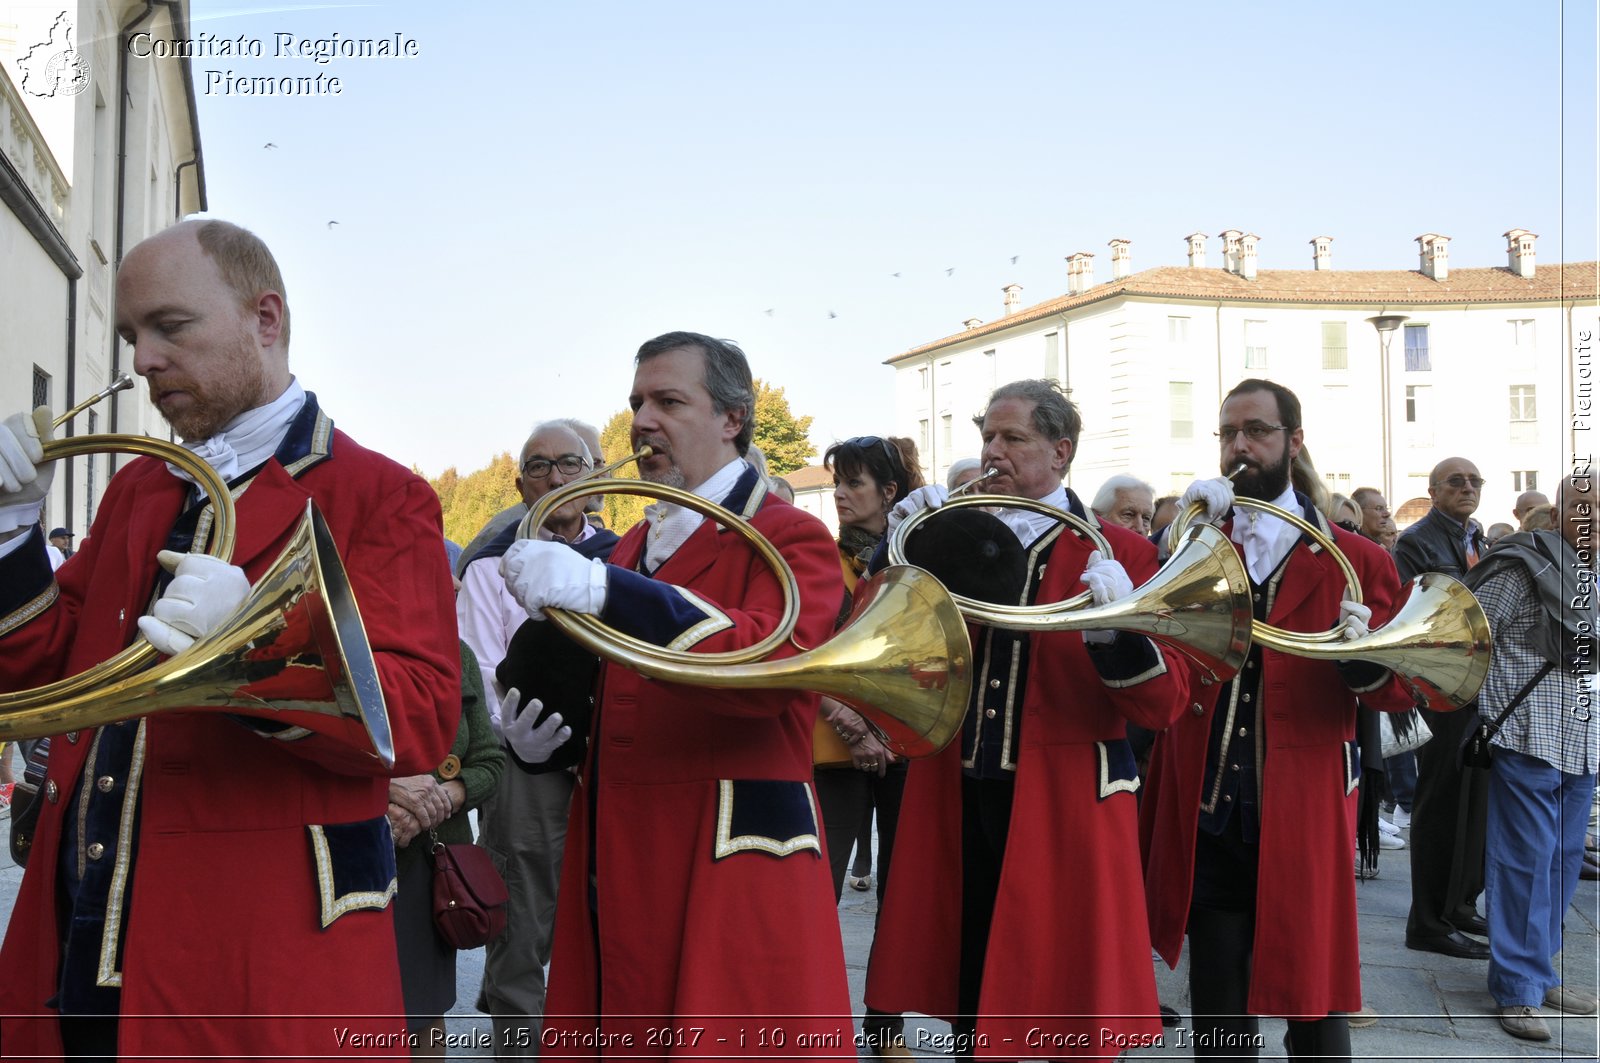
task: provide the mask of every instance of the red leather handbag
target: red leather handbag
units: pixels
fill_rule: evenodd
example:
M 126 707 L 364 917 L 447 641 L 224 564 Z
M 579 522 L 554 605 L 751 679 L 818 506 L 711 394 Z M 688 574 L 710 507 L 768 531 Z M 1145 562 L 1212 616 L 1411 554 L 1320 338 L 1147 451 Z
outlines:
M 466 950 L 481 947 L 501 933 L 507 924 L 508 889 L 486 850 L 473 843 L 448 845 L 439 841 L 435 833 L 430 830 L 431 852 L 434 862 L 433 897 L 433 916 L 439 935 L 455 949 Z

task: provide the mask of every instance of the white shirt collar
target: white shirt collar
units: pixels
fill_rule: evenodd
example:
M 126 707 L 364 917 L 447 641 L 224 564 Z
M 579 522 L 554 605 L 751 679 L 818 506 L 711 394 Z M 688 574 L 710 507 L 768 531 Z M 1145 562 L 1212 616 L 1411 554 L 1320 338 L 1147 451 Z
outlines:
M 294 377 L 281 396 L 268 403 L 242 413 L 229 422 L 215 435 L 203 441 L 185 441 L 182 445 L 206 462 L 225 480 L 230 481 L 243 472 L 257 467 L 275 454 L 286 436 L 290 426 L 306 402 L 306 392 Z M 186 472 L 168 463 L 168 469 L 181 479 L 194 482 Z M 196 485 L 201 498 L 206 493 Z
M 1300 534 L 1297 527 L 1272 514 L 1237 506 L 1234 512 L 1231 539 L 1243 547 L 1247 569 L 1255 582 L 1263 584 L 1292 549 Z M 1305 516 L 1291 485 L 1271 503 L 1297 516 Z
M 645 559 L 647 569 L 652 572 L 672 556 L 698 528 L 705 518 L 701 514 L 669 502 L 658 502 L 644 508 L 645 517 L 648 524 Z M 711 501 L 720 502 L 732 491 L 749 465 L 741 458 L 736 458 L 722 467 L 703 483 L 692 490 L 693 494 Z
M 1001 518 L 1016 535 L 1024 548 L 1028 548 L 1059 521 L 1051 515 L 1030 510 L 1010 509 L 1001 511 Z M 1056 489 L 1039 500 L 1045 504 L 1064 510 L 1070 510 L 1065 484 L 1059 484 Z

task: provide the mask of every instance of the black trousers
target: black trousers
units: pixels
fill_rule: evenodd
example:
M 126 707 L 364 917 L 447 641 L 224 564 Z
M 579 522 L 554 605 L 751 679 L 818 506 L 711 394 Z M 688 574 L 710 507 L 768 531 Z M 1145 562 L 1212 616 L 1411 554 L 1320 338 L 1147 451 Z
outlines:
M 1192 1024 L 1196 1057 L 1217 1060 L 1257 1060 L 1260 1046 L 1259 1018 L 1247 1012 L 1252 973 L 1259 846 L 1242 840 L 1236 815 L 1219 837 L 1200 830 L 1197 841 L 1194 897 L 1189 914 L 1188 933 Z M 1285 1045 L 1293 1059 L 1349 1060 L 1350 1048 L 1347 1015 L 1337 1013 L 1315 1021 L 1289 1020 Z
M 1409 843 L 1413 895 L 1407 926 L 1407 938 L 1446 936 L 1456 928 L 1451 919 L 1474 912 L 1476 900 L 1484 887 L 1484 855 L 1487 821 L 1487 773 L 1463 773 L 1458 750 L 1478 724 L 1477 714 L 1470 710 L 1441 713 L 1423 709 L 1422 713 L 1434 737 L 1416 751 L 1417 775 Z M 1471 787 L 1467 809 L 1466 840 L 1461 857 L 1461 876 L 1453 883 L 1451 874 L 1459 830 L 1461 790 L 1465 776 Z
M 959 1013 L 952 1028 L 958 1039 L 971 1037 L 975 1030 L 985 960 L 1001 869 L 1008 836 L 1015 784 L 1009 781 L 962 778 L 962 913 L 958 1005 Z M 957 1055 L 970 1055 L 970 1048 L 964 1052 L 958 1046 Z

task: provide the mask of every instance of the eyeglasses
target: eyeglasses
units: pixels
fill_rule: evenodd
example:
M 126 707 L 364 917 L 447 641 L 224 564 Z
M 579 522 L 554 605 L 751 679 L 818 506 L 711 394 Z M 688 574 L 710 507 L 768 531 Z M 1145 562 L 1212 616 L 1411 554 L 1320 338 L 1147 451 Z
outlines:
M 1460 490 L 1470 485 L 1474 489 L 1480 489 L 1486 482 L 1481 476 L 1466 476 L 1459 473 L 1432 484 L 1432 486 L 1446 485 L 1453 489 Z
M 520 467 L 523 476 L 535 480 L 541 480 L 549 477 L 552 467 L 558 468 L 563 475 L 574 475 L 587 470 L 590 466 L 584 458 L 575 454 L 566 454 L 553 460 L 537 457 L 531 458 Z
M 876 436 L 859 436 L 850 438 L 844 441 L 843 445 L 851 445 L 867 449 L 875 447 L 881 447 L 889 461 L 889 466 L 892 473 L 902 470 L 904 466 L 903 459 L 897 448 L 882 437 Z
M 1241 429 L 1231 426 L 1224 426 L 1214 435 L 1225 445 L 1233 443 L 1242 432 L 1250 442 L 1263 442 L 1274 433 L 1289 430 L 1283 425 L 1274 425 L 1261 422 L 1252 422 Z

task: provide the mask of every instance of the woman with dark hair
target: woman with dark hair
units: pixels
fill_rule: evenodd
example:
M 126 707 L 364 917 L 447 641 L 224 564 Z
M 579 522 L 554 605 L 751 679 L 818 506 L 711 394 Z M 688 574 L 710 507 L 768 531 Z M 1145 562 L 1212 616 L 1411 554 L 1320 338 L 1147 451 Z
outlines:
M 836 898 L 841 895 L 851 850 L 861 824 L 877 809 L 878 847 L 876 894 L 881 908 L 890 869 L 897 821 L 908 765 L 884 746 L 860 714 L 828 697 L 823 697 L 817 732 L 815 785 L 821 809 Z M 888 513 L 895 503 L 923 484 L 914 443 L 910 439 L 861 436 L 832 444 L 824 454 L 823 465 L 833 473 L 835 503 L 839 522 L 839 550 L 847 594 L 839 619 L 842 623 L 852 604 L 849 598 L 886 533 Z M 903 1017 L 868 1010 L 862 1029 L 871 1056 L 910 1056 L 903 1043 Z

